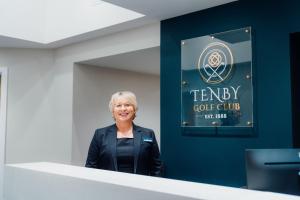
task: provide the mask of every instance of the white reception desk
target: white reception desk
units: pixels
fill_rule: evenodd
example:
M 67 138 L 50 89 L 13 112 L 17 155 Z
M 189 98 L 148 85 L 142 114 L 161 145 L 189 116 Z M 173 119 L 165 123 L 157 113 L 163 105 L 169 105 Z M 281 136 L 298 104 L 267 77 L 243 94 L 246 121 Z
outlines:
M 197 183 L 160 178 L 107 171 L 74 166 L 54 163 L 48 163 L 44 162 L 41 163 L 9 164 L 5 166 L 5 183 L 4 194 L 5 200 L 92 200 L 96 199 L 105 200 L 192 200 L 198 199 L 205 200 L 300 200 L 300 197 L 296 196 L 265 192 L 221 186 Z

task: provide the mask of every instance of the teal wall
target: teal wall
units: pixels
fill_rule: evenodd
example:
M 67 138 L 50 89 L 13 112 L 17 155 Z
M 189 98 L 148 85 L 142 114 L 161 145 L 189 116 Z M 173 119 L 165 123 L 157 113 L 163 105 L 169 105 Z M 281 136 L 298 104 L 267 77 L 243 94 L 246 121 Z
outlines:
M 241 187 L 246 184 L 246 180 L 244 156 L 244 150 L 248 148 L 292 148 L 291 98 L 290 79 L 289 33 L 300 31 L 300 0 L 291 0 L 278 2 L 271 0 L 240 0 L 240 1 L 166 20 L 161 22 L 161 145 L 162 157 L 166 167 L 166 177 L 184 180 Z M 254 92 L 256 127 L 254 136 L 244 137 L 234 137 L 184 136 L 180 127 L 181 89 L 180 40 L 246 27 L 251 25 L 253 32 L 253 70 Z

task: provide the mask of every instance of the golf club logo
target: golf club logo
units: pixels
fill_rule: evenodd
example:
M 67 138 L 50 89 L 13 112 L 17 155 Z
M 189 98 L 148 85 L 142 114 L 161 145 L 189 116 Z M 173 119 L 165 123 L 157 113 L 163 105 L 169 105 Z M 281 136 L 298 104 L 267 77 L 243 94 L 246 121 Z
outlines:
M 226 45 L 220 42 L 216 42 L 210 44 L 206 46 L 199 57 L 198 66 L 199 71 L 202 78 L 206 83 L 215 84 L 220 83 L 227 79 L 231 72 L 233 65 L 233 58 L 232 53 L 229 47 Z

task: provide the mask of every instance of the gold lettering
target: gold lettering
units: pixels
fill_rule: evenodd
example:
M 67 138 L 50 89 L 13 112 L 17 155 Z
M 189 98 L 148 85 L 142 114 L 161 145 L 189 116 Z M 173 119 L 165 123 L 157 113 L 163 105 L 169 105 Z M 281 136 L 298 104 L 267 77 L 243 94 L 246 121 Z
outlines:
M 223 106 L 223 110 L 228 110 L 228 103 L 224 103 Z
M 235 110 L 240 110 L 240 104 L 239 103 L 235 103 Z
M 199 112 L 198 107 L 198 105 L 194 105 L 193 108 L 194 112 Z
M 205 104 L 200 104 L 199 109 L 200 107 L 200 111 L 205 111 L 206 107 Z
M 217 110 L 221 110 L 223 106 L 223 104 L 217 104 Z
M 215 109 L 220 110 L 225 110 L 223 111 L 230 110 L 238 110 L 236 111 L 240 110 L 240 103 L 224 103 L 222 104 L 197 104 L 193 106 L 193 111 L 195 112 L 212 111 Z

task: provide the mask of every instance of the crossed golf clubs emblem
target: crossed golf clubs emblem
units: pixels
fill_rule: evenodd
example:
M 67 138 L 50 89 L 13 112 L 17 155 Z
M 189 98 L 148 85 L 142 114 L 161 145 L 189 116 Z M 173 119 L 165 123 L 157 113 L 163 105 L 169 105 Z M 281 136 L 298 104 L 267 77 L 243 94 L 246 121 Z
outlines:
M 222 52 L 217 52 L 221 50 L 214 49 L 210 54 L 209 53 L 206 55 L 209 55 L 207 60 L 208 63 L 206 63 L 204 69 L 206 73 L 209 77 L 207 80 L 208 83 L 212 77 L 220 77 L 218 78 L 222 81 L 224 80 L 222 76 L 221 76 L 224 71 L 225 70 L 223 70 L 218 73 L 218 69 L 222 66 L 226 66 L 226 65 L 223 58 L 224 57 L 226 61 L 226 59 L 225 54 Z M 212 73 L 208 72 L 207 69 L 209 69 L 213 72 Z M 222 56 L 221 54 L 223 54 L 223 57 Z
M 227 78 L 230 73 L 232 67 L 233 59 L 232 54 L 230 50 L 227 45 L 224 44 L 219 42 L 215 42 L 210 44 L 204 49 L 199 58 L 198 66 L 200 73 L 202 77 L 205 82 L 214 84 L 215 83 L 219 83 L 223 81 Z

